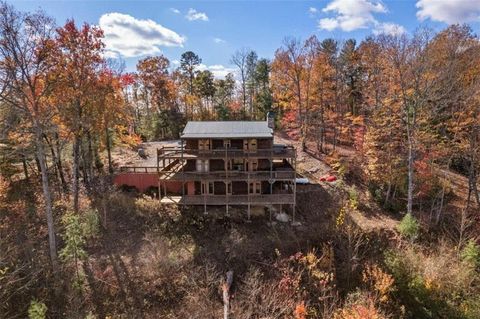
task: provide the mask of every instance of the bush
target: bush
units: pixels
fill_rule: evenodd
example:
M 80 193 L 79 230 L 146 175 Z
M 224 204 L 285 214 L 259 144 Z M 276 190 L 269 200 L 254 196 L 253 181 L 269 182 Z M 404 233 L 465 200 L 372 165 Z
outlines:
M 476 283 L 479 279 L 476 271 L 470 267 L 458 262 L 457 252 L 444 243 L 440 243 L 435 251 L 424 252 L 420 248 L 409 245 L 387 252 L 385 256 L 385 264 L 395 281 L 394 300 L 399 303 L 399 307 L 404 306 L 409 318 L 474 318 L 478 312 L 474 309 L 477 304 L 476 300 L 479 293 Z
M 32 300 L 28 309 L 28 318 L 31 319 L 44 319 L 46 318 L 47 306 L 43 303 L 36 300 Z
M 347 296 L 345 305 L 341 308 L 336 311 L 333 317 L 335 319 L 382 319 L 386 318 L 376 306 L 374 298 L 373 298 L 366 293 L 361 291 L 358 291 L 351 293 Z
M 398 225 L 397 229 L 403 237 L 413 240 L 418 237 L 419 229 L 420 227 L 418 222 L 415 217 L 408 213 L 402 219 L 399 225 Z
M 472 238 L 463 249 L 461 253 L 461 259 L 475 267 L 479 267 L 480 265 L 480 246 L 476 244 L 476 243 Z

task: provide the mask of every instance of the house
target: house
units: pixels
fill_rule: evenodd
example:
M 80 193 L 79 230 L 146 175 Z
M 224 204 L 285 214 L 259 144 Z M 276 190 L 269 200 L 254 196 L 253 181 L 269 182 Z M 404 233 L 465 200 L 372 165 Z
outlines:
M 294 213 L 296 200 L 295 169 L 296 154 L 293 147 L 274 144 L 273 130 L 270 126 L 268 121 L 189 121 L 186 126 L 181 136 L 180 146 L 176 147 L 164 147 L 157 150 L 157 169 L 159 173 L 159 191 L 162 202 L 174 202 L 186 205 L 202 205 L 207 213 L 207 206 L 225 206 L 227 213 L 230 205 L 247 205 L 247 214 L 250 219 L 251 206 L 261 206 L 269 208 L 291 208 Z M 178 187 L 170 187 L 174 185 L 181 185 Z

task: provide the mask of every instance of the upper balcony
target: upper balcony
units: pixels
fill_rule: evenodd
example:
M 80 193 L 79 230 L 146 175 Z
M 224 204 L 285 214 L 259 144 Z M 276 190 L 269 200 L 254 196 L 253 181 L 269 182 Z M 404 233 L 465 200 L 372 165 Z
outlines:
M 222 147 L 213 149 L 205 150 L 192 149 L 183 147 L 168 147 L 168 146 L 157 149 L 157 157 L 159 161 L 163 159 L 223 159 L 228 158 L 232 159 L 237 158 L 261 158 L 284 159 L 290 159 L 295 158 L 296 154 L 295 150 L 292 146 L 280 145 L 274 145 L 274 147 L 270 149 L 265 149 L 247 150 L 235 148 L 226 148 Z

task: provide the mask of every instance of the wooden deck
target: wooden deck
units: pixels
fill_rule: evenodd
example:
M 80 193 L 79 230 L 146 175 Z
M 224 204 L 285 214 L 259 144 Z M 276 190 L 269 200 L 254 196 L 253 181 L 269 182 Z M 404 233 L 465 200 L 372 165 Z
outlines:
M 245 151 L 242 149 L 227 149 L 223 148 L 208 150 L 202 150 L 188 149 L 180 147 L 164 147 L 157 150 L 157 157 L 159 161 L 163 159 L 208 159 L 239 158 L 273 158 L 290 159 L 296 156 L 294 147 L 287 146 L 283 148 L 269 149 L 259 149 L 255 151 Z
M 170 203 L 192 205 L 249 205 L 247 204 L 256 205 L 283 204 L 293 204 L 295 200 L 293 194 L 264 194 L 260 195 L 228 195 L 230 196 L 222 195 L 195 195 L 173 196 L 165 196 L 161 198 L 161 203 Z
M 250 172 L 246 171 L 221 171 L 199 172 L 194 171 L 188 172 L 175 171 L 167 172 L 160 172 L 160 180 L 184 181 L 221 181 L 225 180 L 238 181 L 244 180 L 259 181 L 267 180 L 286 181 L 290 181 L 296 178 L 296 174 L 294 169 L 286 171 L 254 171 Z

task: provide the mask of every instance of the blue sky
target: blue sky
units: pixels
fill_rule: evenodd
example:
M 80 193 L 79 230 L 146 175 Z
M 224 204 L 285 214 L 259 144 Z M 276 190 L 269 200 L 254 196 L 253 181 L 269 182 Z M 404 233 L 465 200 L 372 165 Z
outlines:
M 196 52 L 203 60 L 202 68 L 211 70 L 220 77 L 233 69 L 229 61 L 232 54 L 236 49 L 247 48 L 254 49 L 260 57 L 271 58 L 286 36 L 291 36 L 303 39 L 314 34 L 320 39 L 331 37 L 341 40 L 351 38 L 361 39 L 373 33 L 412 33 L 420 25 L 427 25 L 438 31 L 452 23 L 469 23 L 477 34 L 480 29 L 480 0 L 399 0 L 395 1 L 365 0 L 283 1 L 40 1 L 8 1 L 21 11 L 31 11 L 41 8 L 61 25 L 68 19 L 74 18 L 77 23 L 86 22 L 101 26 L 105 31 L 108 56 L 119 56 L 125 60 L 128 70 L 133 70 L 138 59 L 150 55 L 162 53 L 173 62 L 178 61 L 182 52 L 189 50 Z

